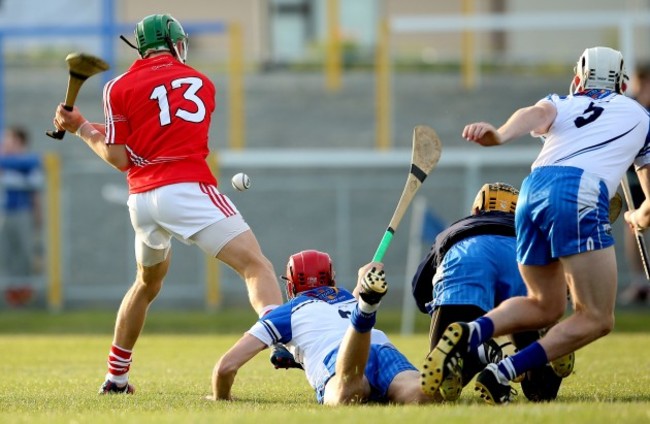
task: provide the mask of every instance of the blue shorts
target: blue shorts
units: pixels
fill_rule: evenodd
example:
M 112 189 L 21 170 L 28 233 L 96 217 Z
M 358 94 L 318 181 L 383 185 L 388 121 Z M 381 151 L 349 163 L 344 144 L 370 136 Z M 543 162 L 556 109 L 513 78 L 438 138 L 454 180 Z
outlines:
M 395 376 L 404 371 L 413 370 L 417 371 L 417 368 L 410 363 L 406 357 L 391 344 L 371 344 L 369 358 L 364 373 L 370 384 L 371 389 L 371 393 L 368 401 L 384 403 L 388 401 L 387 396 L 388 389 Z M 326 367 L 329 372 L 329 377 L 323 380 L 323 383 L 316 388 L 316 395 L 318 403 L 322 404 L 324 400 L 324 393 L 326 384 L 335 374 L 336 360 L 339 348 L 336 348 L 325 357 L 324 362 Z
M 527 292 L 526 287 L 520 274 L 516 259 L 516 237 L 495 235 L 479 235 L 462 240 L 453 245 L 445 255 L 433 279 L 433 309 L 443 305 L 474 305 L 487 312 L 495 307 L 503 301 L 514 296 L 525 296 Z
M 563 257 L 588 251 L 604 249 L 614 244 L 609 217 L 609 194 L 605 183 L 598 177 L 579 168 L 559 166 L 545 166 L 534 169 L 528 177 L 523 181 L 516 210 L 517 259 L 520 263 L 528 265 L 544 265 Z

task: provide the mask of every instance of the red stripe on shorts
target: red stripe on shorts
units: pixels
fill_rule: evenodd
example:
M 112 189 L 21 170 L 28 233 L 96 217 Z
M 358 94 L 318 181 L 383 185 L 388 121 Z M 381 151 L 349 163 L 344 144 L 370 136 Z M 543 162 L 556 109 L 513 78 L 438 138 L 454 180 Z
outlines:
M 216 192 L 216 188 L 213 186 L 200 183 L 201 191 L 209 196 L 212 203 L 227 217 L 235 215 L 235 211 L 234 210 L 225 197 L 225 196 Z

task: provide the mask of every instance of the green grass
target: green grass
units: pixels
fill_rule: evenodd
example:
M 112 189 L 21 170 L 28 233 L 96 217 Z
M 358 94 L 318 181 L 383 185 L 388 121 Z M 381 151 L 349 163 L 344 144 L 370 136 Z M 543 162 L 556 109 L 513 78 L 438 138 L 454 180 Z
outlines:
M 301 372 L 296 370 L 273 370 L 266 353 L 258 356 L 239 372 L 233 391 L 238 400 L 231 402 L 211 402 L 203 400 L 210 390 L 210 374 L 215 361 L 238 337 L 254 318 L 246 311 L 225 314 L 153 312 L 135 351 L 131 379 L 138 389 L 134 396 L 98 396 L 96 392 L 104 377 L 106 356 L 111 340 L 112 312 L 98 313 L 79 312 L 56 315 L 33 313 L 0 313 L 0 423 L 102 423 L 106 422 L 161 423 L 266 423 L 352 423 L 360 422 L 385 423 L 548 423 L 650 423 L 650 377 L 647 349 L 650 344 L 650 333 L 626 332 L 620 329 L 578 352 L 575 373 L 564 381 L 557 401 L 549 404 L 534 404 L 526 401 L 522 394 L 514 404 L 501 407 L 485 406 L 468 386 L 457 404 L 420 406 L 367 406 L 331 408 L 316 405 L 313 393 Z M 421 332 L 412 336 L 391 336 L 394 342 L 417 366 L 426 353 L 427 333 Z M 639 329 L 649 316 L 631 314 L 625 319 L 636 322 L 630 329 Z M 165 326 L 174 328 L 179 334 L 164 332 Z
M 116 311 L 107 309 L 96 311 L 83 310 L 60 313 L 50 313 L 40 310 L 21 309 L 9 311 L 0 311 L 0 334 L 108 334 L 112 332 Z M 212 313 L 194 310 L 188 311 L 153 310 L 149 314 L 145 328 L 145 333 L 216 334 L 239 334 L 248 329 L 257 318 L 251 309 L 226 309 Z M 650 319 L 650 309 L 626 309 L 617 312 L 615 332 L 647 332 Z M 400 330 L 401 311 L 397 310 L 382 310 L 378 317 L 378 327 L 390 334 L 397 334 Z M 427 316 L 418 312 L 415 321 L 415 333 L 427 333 L 429 328 L 429 320 Z

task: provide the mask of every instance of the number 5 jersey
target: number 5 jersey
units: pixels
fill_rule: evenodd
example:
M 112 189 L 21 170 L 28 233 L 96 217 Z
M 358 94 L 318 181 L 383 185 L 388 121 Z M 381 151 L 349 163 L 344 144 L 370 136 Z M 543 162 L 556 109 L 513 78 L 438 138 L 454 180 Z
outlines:
M 532 165 L 532 169 L 544 166 L 571 166 L 582 169 L 597 176 L 605 182 L 611 198 L 614 193 L 624 173 L 632 162 L 638 167 L 650 163 L 649 138 L 648 132 L 650 119 L 646 110 L 633 99 L 607 90 L 593 89 L 566 96 L 551 94 L 539 102 L 551 102 L 558 110 L 555 120 L 546 134 L 531 134 L 542 137 L 544 145 L 538 157 Z

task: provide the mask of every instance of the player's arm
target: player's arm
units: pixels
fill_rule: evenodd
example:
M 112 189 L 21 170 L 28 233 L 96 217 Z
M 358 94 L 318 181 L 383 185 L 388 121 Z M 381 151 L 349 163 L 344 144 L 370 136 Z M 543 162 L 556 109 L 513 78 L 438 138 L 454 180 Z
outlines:
M 67 111 L 61 103 L 57 109 L 54 121 L 55 127 L 60 130 L 62 129 L 75 134 L 79 137 L 90 147 L 93 152 L 110 165 L 119 170 L 123 171 L 129 168 L 129 159 L 124 145 L 107 145 L 106 141 L 104 125 L 91 123 L 85 119 L 76 106 L 71 111 Z
M 650 227 L 650 165 L 645 165 L 637 171 L 638 178 L 645 197 L 644 201 L 641 204 L 633 213 L 626 211 L 624 217 L 627 223 L 634 228 L 644 230 Z
M 81 126 L 76 133 L 100 158 L 118 170 L 125 171 L 129 168 L 130 164 L 125 145 L 119 144 L 106 144 L 106 138 L 103 124 L 89 123 Z
M 238 371 L 241 367 L 256 355 L 268 346 L 252 335 L 246 333 L 243 337 L 239 339 L 232 348 L 221 357 L 213 369 L 212 382 L 213 395 L 207 399 L 214 400 L 232 400 L 231 389 Z
M 557 114 L 557 110 L 551 102 L 545 101 L 541 101 L 534 105 L 518 109 L 510 117 L 502 126 L 497 129 L 489 123 L 483 122 L 474 123 L 466 125 L 461 135 L 468 140 L 475 142 L 484 146 L 493 146 L 503 144 L 522 136 L 530 133 L 543 134 L 547 133 L 554 121 Z

